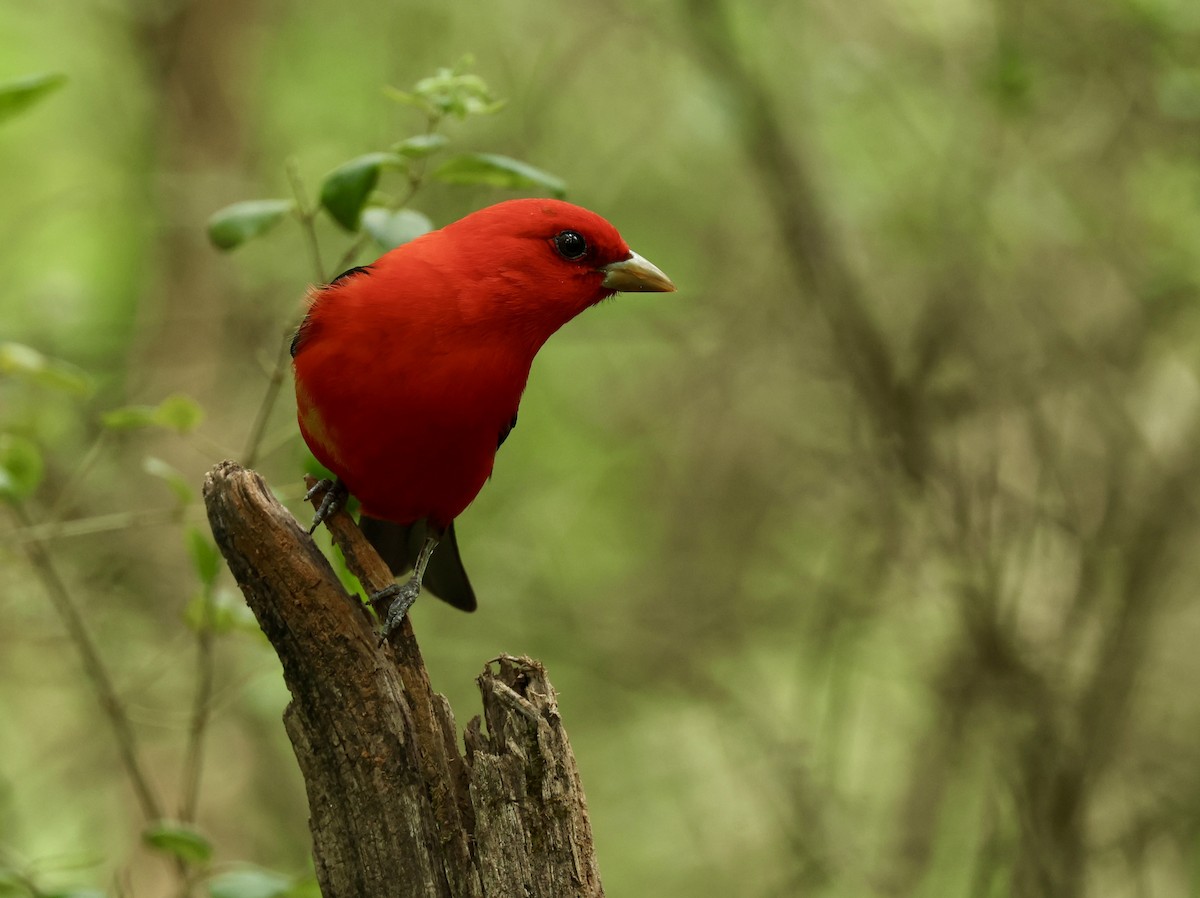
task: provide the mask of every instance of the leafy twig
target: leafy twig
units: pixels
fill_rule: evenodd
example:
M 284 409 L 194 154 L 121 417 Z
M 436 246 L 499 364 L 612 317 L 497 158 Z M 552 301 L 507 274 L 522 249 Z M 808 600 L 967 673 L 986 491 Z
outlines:
M 408 171 L 407 190 L 401 198 L 386 205 L 392 211 L 397 211 L 408 206 L 421 187 L 426 173 L 427 159 L 422 157 L 412 161 Z M 335 270 L 340 271 L 348 269 L 370 239 L 370 235 L 364 231 L 359 233 L 339 260 Z M 422 136 L 430 136 L 435 135 L 444 117 L 436 113 L 430 113 L 427 118 L 426 129 Z
M 286 334 L 278 346 L 274 366 L 268 380 L 268 385 L 261 402 L 243 454 L 243 463 L 248 467 L 253 467 L 257 460 L 261 444 L 272 412 L 285 379 L 289 356 Z M 290 160 L 287 166 L 288 176 L 296 203 L 296 216 L 306 237 L 316 282 L 320 284 L 326 283 L 326 274 L 321 258 L 319 242 L 315 227 L 316 209 L 309 206 L 306 194 L 294 160 Z

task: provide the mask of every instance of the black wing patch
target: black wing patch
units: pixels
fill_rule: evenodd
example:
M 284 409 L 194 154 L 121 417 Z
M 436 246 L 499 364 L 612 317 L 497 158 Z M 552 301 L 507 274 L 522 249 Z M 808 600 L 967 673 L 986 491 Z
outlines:
M 310 316 L 306 315 L 293 337 L 290 346 L 290 354 L 294 358 L 302 345 L 306 335 L 306 331 Z M 323 289 L 334 286 L 359 274 L 366 274 L 370 272 L 372 266 L 358 266 L 347 270 L 338 275 Z M 314 291 L 314 296 L 321 291 Z
M 506 427 L 501 430 L 498 436 L 497 450 L 501 447 L 511 432 L 516 426 L 518 418 L 518 414 L 514 413 L 513 417 Z
M 358 274 L 362 274 L 369 273 L 371 269 L 370 265 L 354 267 L 343 272 L 331 280 L 327 286 L 333 286 Z
M 309 316 L 306 315 L 292 338 L 290 345 L 290 355 L 294 358 L 302 344 L 306 329 L 309 322 Z

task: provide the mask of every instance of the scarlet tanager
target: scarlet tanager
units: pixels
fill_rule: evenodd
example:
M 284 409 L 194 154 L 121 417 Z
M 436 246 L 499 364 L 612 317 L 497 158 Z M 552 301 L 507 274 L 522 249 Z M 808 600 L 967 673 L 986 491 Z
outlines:
M 476 608 L 476 600 L 459 555 L 452 522 L 474 499 L 492 472 L 495 454 L 517 422 L 518 406 L 536 353 L 552 334 L 581 312 L 617 292 L 664 292 L 676 289 L 663 272 L 630 249 L 614 227 L 595 213 L 567 203 L 548 199 L 518 199 L 488 207 L 392 250 L 367 266 L 351 269 L 311 294 L 308 312 L 292 342 L 299 427 L 314 456 L 338 477 L 328 488 L 313 528 L 350 493 L 362 503 L 362 529 L 398 577 L 412 568 L 412 578 L 372 598 L 395 597 L 383 629 L 385 635 L 401 620 L 425 583 L 427 590 L 466 612 Z

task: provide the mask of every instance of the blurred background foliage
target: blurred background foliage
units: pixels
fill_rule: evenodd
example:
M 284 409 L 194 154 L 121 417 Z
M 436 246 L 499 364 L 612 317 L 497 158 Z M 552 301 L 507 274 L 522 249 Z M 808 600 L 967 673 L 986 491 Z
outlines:
M 183 877 L 220 895 L 283 894 L 309 869 L 305 795 L 279 720 L 287 698 L 275 663 L 206 542 L 198 484 L 219 458 L 244 458 L 278 352 L 314 271 L 303 230 L 289 220 L 228 255 L 209 244 L 205 223 L 230 202 L 293 196 L 289 166 L 311 202 L 331 169 L 425 130 L 425 115 L 388 97 L 468 54 L 503 109 L 443 124 L 456 152 L 502 153 L 563 179 L 568 198 L 601 212 L 680 286 L 672 297 L 619 297 L 573 322 L 544 349 L 494 478 L 458 528 L 482 607 L 473 617 L 426 600 L 413 613 L 433 679 L 464 720 L 478 704 L 471 680 L 497 652 L 530 653 L 548 666 L 581 767 L 608 893 L 666 896 L 1180 896 L 1200 893 L 1200 629 L 1196 438 L 1200 398 L 1200 6 L 1192 0 L 869 0 L 856 4 L 690 0 L 577 4 L 239 0 L 50 0 L 0 5 L 0 82 L 54 73 L 37 104 L 0 104 L 0 451 L 6 476 L 0 542 L 0 893 L 175 894 Z M 132 787 L 77 645 L 54 610 L 55 576 L 78 607 L 143 759 L 151 806 Z M 286 380 L 253 461 L 299 515 L 303 459 Z M 424 180 L 410 205 L 440 225 L 513 192 Z M 329 267 L 354 239 L 323 214 L 314 231 Z M 192 827 L 146 826 L 156 810 Z

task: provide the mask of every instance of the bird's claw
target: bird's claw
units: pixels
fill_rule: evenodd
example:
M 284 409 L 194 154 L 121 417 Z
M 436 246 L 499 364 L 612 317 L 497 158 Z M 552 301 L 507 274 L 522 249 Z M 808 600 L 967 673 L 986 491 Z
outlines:
M 393 584 L 376 593 L 370 597 L 369 601 L 372 606 L 378 608 L 380 604 L 392 600 L 380 632 L 379 645 L 383 645 L 391 633 L 399 626 L 419 595 L 421 586 L 414 578 L 402 584 Z
M 314 496 L 323 491 L 324 495 L 320 505 L 317 509 L 308 531 L 309 535 L 313 534 L 318 526 L 333 514 L 340 509 L 349 492 L 340 479 L 332 481 L 328 479 L 321 479 L 308 490 L 305 496 L 305 501 L 310 501 Z

